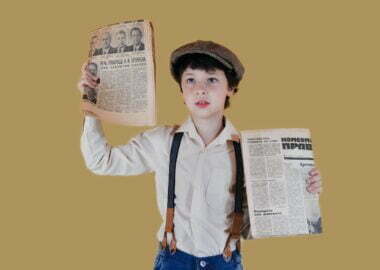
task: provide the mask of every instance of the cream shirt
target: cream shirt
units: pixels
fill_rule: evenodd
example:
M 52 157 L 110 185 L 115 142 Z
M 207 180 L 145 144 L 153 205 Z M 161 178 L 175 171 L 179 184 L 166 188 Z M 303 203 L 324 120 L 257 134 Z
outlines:
M 155 172 L 155 184 L 157 205 L 163 221 L 156 235 L 159 242 L 163 239 L 167 204 L 169 161 L 170 150 L 173 137 L 172 132 L 184 132 L 178 155 L 176 172 L 174 230 L 177 241 L 177 248 L 198 257 L 218 255 L 222 253 L 228 236 L 226 230 L 230 228 L 233 219 L 226 216 L 234 211 L 234 194 L 230 190 L 236 181 L 235 154 L 231 139 L 231 135 L 239 135 L 229 120 L 225 118 L 225 126 L 222 131 L 209 145 L 205 146 L 190 116 L 177 130 L 169 126 L 159 126 L 143 132 L 129 140 L 127 144 L 112 147 L 107 141 L 104 135 L 101 122 L 92 116 L 85 116 L 81 141 L 81 149 L 87 169 L 98 175 L 136 175 L 149 172 Z M 242 239 L 247 239 L 250 228 L 246 201 L 244 199 L 244 223 L 246 228 Z M 235 250 L 236 246 L 234 242 L 231 242 L 231 249 Z

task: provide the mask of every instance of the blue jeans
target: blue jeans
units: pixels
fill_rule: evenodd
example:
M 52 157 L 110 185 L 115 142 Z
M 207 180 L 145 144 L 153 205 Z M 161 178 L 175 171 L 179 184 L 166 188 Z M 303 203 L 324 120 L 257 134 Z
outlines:
M 232 251 L 232 256 L 229 261 L 226 262 L 222 254 L 213 256 L 203 257 L 197 257 L 185 252 L 178 249 L 176 251 L 173 255 L 170 252 L 168 246 L 163 250 L 159 242 L 159 249 L 157 255 L 155 259 L 154 266 L 153 270 L 243 270 L 242 260 L 240 252 L 237 250 Z

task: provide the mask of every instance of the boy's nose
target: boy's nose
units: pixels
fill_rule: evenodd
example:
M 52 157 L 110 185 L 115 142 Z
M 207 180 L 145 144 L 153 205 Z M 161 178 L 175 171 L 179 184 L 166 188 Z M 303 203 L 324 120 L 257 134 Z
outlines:
M 205 95 L 206 93 L 206 92 L 205 88 L 197 88 L 196 93 L 196 95 Z
M 198 82 L 196 85 L 196 92 L 199 93 L 203 93 L 203 94 L 205 93 L 207 88 L 207 84 L 202 82 Z

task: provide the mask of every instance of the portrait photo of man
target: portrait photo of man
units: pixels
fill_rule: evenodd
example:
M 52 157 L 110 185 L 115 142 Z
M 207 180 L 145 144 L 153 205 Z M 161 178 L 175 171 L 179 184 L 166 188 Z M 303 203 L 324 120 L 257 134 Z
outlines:
M 127 47 L 128 47 L 126 43 L 127 43 L 127 35 L 125 31 L 123 30 L 119 30 L 116 34 L 116 39 L 118 43 L 117 51 L 118 53 L 125 52 L 127 51 Z
M 145 46 L 143 42 L 142 43 L 143 34 L 140 28 L 136 27 L 133 27 L 130 31 L 130 36 L 132 41 L 132 45 L 128 46 L 127 47 L 127 51 L 140 51 L 145 49 Z
M 90 42 L 90 50 L 88 55 L 91 56 L 93 56 L 95 54 L 96 46 L 95 47 L 98 37 L 99 36 L 95 35 L 91 37 Z
M 116 53 L 118 49 L 111 46 L 112 37 L 110 33 L 111 32 L 105 32 L 102 37 L 102 47 L 100 48 L 95 49 L 93 56 L 100 55 L 101 55 Z

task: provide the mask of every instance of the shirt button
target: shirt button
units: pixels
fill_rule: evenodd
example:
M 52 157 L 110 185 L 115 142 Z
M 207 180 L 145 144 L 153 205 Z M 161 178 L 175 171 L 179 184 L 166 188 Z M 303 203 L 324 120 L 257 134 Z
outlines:
M 202 260 L 200 262 L 200 266 L 203 267 L 207 266 L 206 265 L 206 262 Z

